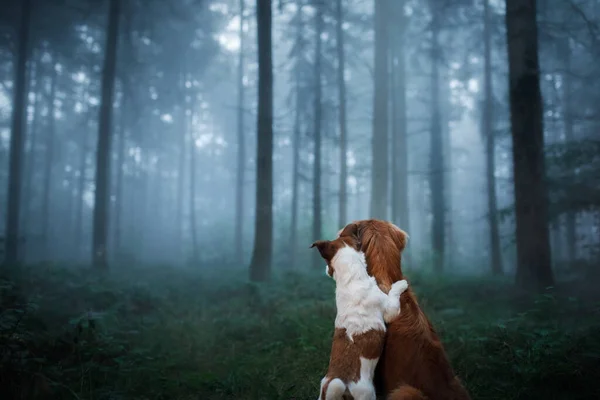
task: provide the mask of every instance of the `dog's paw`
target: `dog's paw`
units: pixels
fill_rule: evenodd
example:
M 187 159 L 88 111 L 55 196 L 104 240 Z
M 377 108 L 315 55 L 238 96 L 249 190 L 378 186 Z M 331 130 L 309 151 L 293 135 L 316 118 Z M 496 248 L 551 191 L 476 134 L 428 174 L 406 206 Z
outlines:
M 408 282 L 405 280 L 401 280 L 396 282 L 392 285 L 391 291 L 398 294 L 399 295 L 408 289 Z

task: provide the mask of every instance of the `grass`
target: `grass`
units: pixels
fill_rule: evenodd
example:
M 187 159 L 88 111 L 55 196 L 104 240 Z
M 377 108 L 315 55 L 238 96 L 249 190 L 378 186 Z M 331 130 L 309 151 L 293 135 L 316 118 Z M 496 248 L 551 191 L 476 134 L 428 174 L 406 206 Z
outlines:
M 109 276 L 96 276 L 91 271 L 37 266 L 0 279 L 0 389 L 11 399 L 269 399 L 316 399 L 320 380 L 327 367 L 335 308 L 333 299 L 334 283 L 321 274 L 281 273 L 270 284 L 256 285 L 245 282 L 246 273 L 227 269 L 202 274 L 170 268 L 130 271 L 112 271 Z M 534 297 L 515 292 L 510 282 L 487 279 L 470 279 L 411 274 L 411 283 L 422 305 L 441 336 L 455 369 L 475 399 L 567 399 L 571 400 L 600 398 L 600 303 L 597 291 L 565 288 Z

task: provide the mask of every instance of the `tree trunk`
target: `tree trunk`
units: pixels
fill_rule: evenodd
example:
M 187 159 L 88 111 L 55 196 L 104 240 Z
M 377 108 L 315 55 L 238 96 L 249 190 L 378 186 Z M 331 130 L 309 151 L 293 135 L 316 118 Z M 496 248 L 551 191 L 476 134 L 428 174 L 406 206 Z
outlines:
M 186 74 L 182 72 L 180 78 L 180 94 L 182 95 L 179 122 L 176 126 L 180 129 L 179 136 L 179 145 L 177 194 L 177 231 L 179 255 L 181 256 L 183 261 L 185 262 L 184 229 L 184 204 L 185 200 L 184 196 L 185 186 L 185 166 L 186 159 L 185 155 L 187 150 L 186 146 L 187 128 L 187 111 L 188 109 L 186 100 L 187 94 L 187 90 L 185 86 L 187 79 Z
M 114 207 L 115 216 L 114 219 L 114 224 L 113 241 L 114 245 L 113 249 L 114 253 L 114 260 L 118 262 L 122 259 L 122 232 L 123 228 L 122 219 L 122 213 L 124 205 L 123 188 L 125 151 L 126 145 L 126 139 L 128 126 L 127 125 L 129 113 L 127 94 L 123 93 L 122 99 L 119 129 L 120 133 L 118 137 L 117 157 L 116 164 L 117 168 L 116 175 L 116 193 Z
M 370 213 L 370 218 L 387 219 L 388 200 L 387 196 L 388 178 L 388 112 L 388 34 L 389 0 L 375 0 L 375 7 L 374 21 L 375 39 L 374 64 L 374 94 L 373 117 L 372 156 L 372 167 Z
M 522 287 L 537 289 L 541 289 L 554 284 L 554 279 L 551 264 L 548 221 L 548 205 L 545 172 L 542 99 L 540 90 L 537 29 L 535 0 L 507 0 L 506 20 L 509 69 L 509 90 L 511 122 L 514 185 L 516 216 L 516 231 L 517 261 L 516 284 Z
M 192 110 L 187 120 L 186 132 L 188 132 L 190 139 L 190 189 L 189 193 L 190 209 L 190 229 L 192 244 L 192 263 L 195 268 L 198 265 L 199 257 L 197 231 L 197 220 L 196 197 L 197 191 L 196 187 L 197 179 L 196 173 L 197 173 L 196 159 L 197 155 L 197 148 L 193 130 L 193 117 L 194 113 Z M 196 102 L 192 102 L 193 105 Z
M 269 279 L 270 275 L 272 255 L 273 223 L 272 207 L 273 203 L 273 81 L 272 58 L 272 19 L 271 0 L 257 0 L 256 12 L 257 18 L 258 68 L 258 99 L 256 173 L 256 211 L 254 245 L 250 267 L 250 280 L 255 281 L 264 281 Z
M 21 194 L 24 141 L 26 126 L 25 122 L 27 102 L 26 83 L 26 69 L 29 52 L 29 43 L 31 15 L 31 0 L 22 0 L 21 15 L 19 31 L 18 47 L 14 67 L 15 74 L 13 90 L 13 106 L 11 120 L 11 132 L 7 194 L 5 257 L 5 265 L 17 265 L 20 261 L 19 247 L 20 237 L 20 218 Z
M 46 133 L 45 152 L 45 160 L 42 199 L 42 211 L 41 215 L 43 240 L 42 245 L 44 259 L 48 261 L 52 256 L 51 252 L 50 239 L 52 235 L 50 229 L 51 223 L 50 219 L 51 211 L 51 195 L 53 176 L 55 142 L 55 128 L 56 124 L 55 115 L 56 91 L 58 76 L 56 69 L 56 62 L 53 58 L 51 66 L 51 86 L 48 100 L 49 106 L 48 124 Z
M 408 134 L 406 102 L 406 57 L 405 52 L 406 18 L 404 12 L 404 0 L 395 5 L 395 12 L 397 23 L 394 39 L 391 43 L 391 52 L 394 62 L 392 67 L 393 87 L 392 101 L 394 105 L 392 121 L 392 147 L 393 151 L 392 162 L 392 205 L 391 209 L 392 215 L 392 221 L 406 231 L 410 233 L 409 218 L 408 157 Z
M 244 118 L 244 41 L 245 37 L 243 29 L 244 22 L 245 0 L 240 0 L 240 25 L 239 34 L 240 44 L 238 64 L 238 93 L 237 126 L 237 159 L 236 194 L 235 234 L 235 243 L 236 259 L 240 265 L 243 261 L 243 221 L 244 197 L 245 165 L 246 158 L 245 151 Z
M 293 161 L 292 184 L 291 212 L 290 235 L 289 243 L 290 253 L 290 265 L 296 266 L 296 257 L 298 221 L 299 185 L 300 149 L 300 144 L 302 124 L 302 101 L 301 74 L 297 67 L 294 74 L 295 84 L 295 117 L 293 131 Z M 302 17 L 303 9 L 298 7 L 297 12 L 296 43 L 301 43 L 304 27 Z
M 86 129 L 80 133 L 79 156 L 79 168 L 78 187 L 77 191 L 78 195 L 75 211 L 75 219 L 74 223 L 75 227 L 75 250 L 77 253 L 77 259 L 79 260 L 83 253 L 82 240 L 84 234 L 83 223 L 83 216 L 84 196 L 86 177 L 86 165 L 88 148 L 87 137 L 87 129 L 90 125 L 86 124 Z
M 322 84 L 321 80 L 322 46 L 322 41 L 321 37 L 323 30 L 323 5 L 322 0 L 314 0 L 314 5 L 316 9 L 315 16 L 315 27 L 316 31 L 315 36 L 314 83 L 315 87 L 314 98 L 314 127 L 313 125 L 314 149 L 313 178 L 313 202 L 312 206 L 313 216 L 312 240 L 320 240 L 322 233 L 322 209 L 321 188 L 322 162 L 321 158 L 322 144 Z M 313 267 L 317 268 L 323 263 L 317 251 L 313 255 Z
M 344 34 L 343 29 L 343 17 L 342 0 L 336 0 L 336 16 L 337 20 L 336 29 L 336 46 L 338 62 L 338 71 L 337 78 L 338 88 L 340 144 L 340 169 L 339 192 L 339 200 L 338 227 L 341 228 L 347 224 L 347 181 L 348 174 L 347 161 L 347 129 L 346 106 L 345 64 Z
M 486 146 L 486 173 L 487 195 L 490 253 L 491 270 L 493 275 L 502 275 L 503 271 L 501 255 L 497 209 L 496 184 L 495 173 L 495 136 L 493 106 L 492 67 L 491 66 L 491 28 L 489 0 L 484 0 L 484 102 L 482 127 Z
M 110 6 L 106 39 L 106 45 L 104 63 L 102 75 L 101 102 L 100 106 L 95 178 L 95 189 L 93 221 L 93 243 L 92 254 L 93 266 L 98 269 L 107 269 L 108 214 L 109 198 L 109 180 L 111 137 L 112 128 L 111 123 L 112 119 L 118 37 L 120 10 L 120 0 L 110 0 Z
M 439 40 L 439 11 L 431 1 L 432 6 L 430 7 L 432 15 L 431 60 L 432 65 L 431 78 L 431 100 L 432 104 L 430 150 L 430 178 L 429 180 L 431 197 L 432 221 L 432 243 L 434 262 L 434 268 L 437 272 L 441 272 L 444 268 L 445 236 L 445 190 L 444 167 L 443 137 L 440 90 L 440 76 L 439 66 L 441 55 L 441 50 Z
M 574 140 L 573 127 L 574 127 L 573 116 L 573 108 L 571 96 L 572 91 L 571 68 L 571 56 L 570 39 L 568 37 L 563 39 L 561 46 L 562 59 L 564 64 L 564 70 L 562 75 L 563 81 L 562 89 L 563 89 L 563 104 L 564 126 L 565 140 L 568 144 Z M 566 237 L 566 245 L 568 262 L 573 263 L 577 258 L 576 218 L 575 212 L 568 212 L 565 219 Z
M 43 74 L 43 64 L 39 58 L 36 62 L 35 73 L 32 77 L 34 84 L 32 91 L 34 94 L 33 105 L 33 117 L 30 126 L 30 140 L 29 148 L 26 159 L 25 180 L 25 186 L 24 190 L 25 202 L 23 213 L 22 225 L 27 232 L 31 232 L 32 230 L 30 225 L 32 220 L 32 201 L 34 196 L 33 185 L 33 180 L 37 165 L 35 155 L 38 145 L 38 130 L 41 113 L 41 108 L 40 101 L 42 86 L 41 82 Z

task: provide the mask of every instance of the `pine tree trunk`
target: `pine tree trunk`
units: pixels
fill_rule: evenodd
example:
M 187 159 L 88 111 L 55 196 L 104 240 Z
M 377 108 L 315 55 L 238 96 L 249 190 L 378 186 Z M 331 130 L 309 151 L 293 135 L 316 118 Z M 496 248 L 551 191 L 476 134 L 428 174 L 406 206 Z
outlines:
M 571 55 L 570 40 L 568 37 L 562 40 L 561 47 L 562 58 L 564 65 L 564 69 L 562 77 L 563 85 L 563 104 L 564 126 L 565 140 L 568 144 L 574 140 L 573 128 L 574 124 L 573 119 L 573 108 L 571 96 L 572 90 L 571 67 Z M 566 243 L 568 262 L 573 263 L 577 258 L 576 215 L 574 212 L 568 212 L 565 219 Z
M 127 125 L 129 111 L 127 95 L 123 94 L 122 99 L 119 129 L 120 133 L 118 137 L 117 156 L 116 165 L 117 169 L 116 174 L 116 193 L 114 207 L 115 216 L 114 221 L 113 242 L 114 260 L 118 262 L 122 260 L 122 232 L 123 228 L 122 219 L 122 213 L 124 205 L 123 196 L 123 189 L 125 152 L 128 126 Z
M 107 257 L 108 225 L 110 160 L 111 147 L 113 103 L 115 79 L 120 10 L 120 0 L 110 0 L 110 4 L 103 71 L 102 76 L 101 97 L 96 161 L 93 224 L 93 242 L 92 254 L 93 266 L 98 269 L 108 269 Z
M 256 164 L 256 208 L 254 246 L 250 266 L 250 280 L 255 281 L 264 281 L 269 279 L 270 275 L 272 258 L 273 224 L 272 208 L 273 204 L 273 80 L 272 57 L 272 19 L 271 0 L 257 0 L 256 13 L 257 17 L 258 65 L 258 102 Z
M 551 264 L 548 221 L 548 205 L 545 172 L 542 101 L 539 78 L 538 38 L 535 0 L 507 0 L 506 20 L 509 68 L 509 90 L 511 122 L 514 185 L 516 216 L 517 269 L 516 276 L 516 285 L 533 289 L 541 289 L 554 284 L 554 279 Z
M 497 211 L 496 183 L 495 174 L 495 136 L 494 127 L 492 74 L 491 59 L 491 32 L 490 9 L 489 0 L 484 0 L 484 102 L 482 127 L 484 131 L 482 136 L 485 138 L 486 152 L 486 173 L 488 217 L 490 248 L 490 253 L 491 271 L 493 275 L 502 275 L 503 273 L 499 233 L 499 227 Z
M 392 67 L 393 83 L 393 97 L 392 142 L 393 153 L 392 160 L 392 221 L 404 230 L 410 233 L 409 218 L 408 155 L 408 131 L 406 103 L 406 59 L 405 52 L 406 18 L 404 12 L 404 0 L 395 5 L 394 13 L 397 21 L 397 27 L 394 31 L 394 40 L 390 42 L 392 58 L 395 62 Z
M 239 34 L 240 44 L 238 64 L 238 93 L 237 126 L 237 163 L 236 186 L 236 203 L 235 226 L 235 243 L 236 259 L 240 265 L 243 261 L 243 241 L 244 195 L 245 165 L 246 157 L 245 152 L 244 117 L 244 43 L 245 35 L 243 30 L 244 22 L 245 0 L 240 0 L 240 25 Z
M 388 32 L 389 4 L 388 0 L 375 0 L 375 6 L 374 23 L 375 35 L 374 68 L 374 93 L 373 116 L 371 197 L 370 202 L 370 218 L 387 219 L 388 197 L 388 122 L 388 55 Z
M 302 93 L 300 72 L 297 67 L 294 74 L 295 84 L 295 117 L 293 131 L 293 158 L 292 187 L 291 210 L 290 237 L 289 241 L 290 255 L 290 264 L 296 267 L 297 256 L 296 252 L 297 244 L 298 220 L 299 188 L 300 147 L 300 143 L 302 124 Z M 296 16 L 297 20 L 296 33 L 296 43 L 301 42 L 304 29 L 302 18 L 302 8 L 298 7 Z
M 187 125 L 186 121 L 188 117 L 187 112 L 188 109 L 186 100 L 187 92 L 185 85 L 186 83 L 186 74 L 182 72 L 180 78 L 180 88 L 182 97 L 181 102 L 181 106 L 178 126 L 179 130 L 179 149 L 178 166 L 177 201 L 177 212 L 176 210 L 178 246 L 182 260 L 185 260 L 184 231 L 184 208 L 185 198 L 184 200 L 185 182 L 186 149 Z
M 35 73 L 31 76 L 34 81 L 34 85 L 32 91 L 34 94 L 33 105 L 33 117 L 30 126 L 30 142 L 26 160 L 24 198 L 25 196 L 25 203 L 23 213 L 22 225 L 27 232 L 31 232 L 32 230 L 30 225 L 32 220 L 32 202 L 34 195 L 33 184 L 33 180 L 37 166 L 35 154 L 38 146 L 38 131 L 42 108 L 40 104 L 40 100 L 42 87 L 41 83 L 43 72 L 43 64 L 39 58 L 36 62 Z
M 314 124 L 313 128 L 314 148 L 313 179 L 313 202 L 312 206 L 313 216 L 312 239 L 316 241 L 322 238 L 322 209 L 321 192 L 322 158 L 321 154 L 322 148 L 322 75 L 321 67 L 322 59 L 322 41 L 321 37 L 323 30 L 323 4 L 322 0 L 314 0 L 314 5 L 316 9 L 315 18 L 315 38 L 314 83 L 315 87 L 314 100 Z M 317 251 L 313 252 L 313 267 L 318 268 L 322 264 L 322 260 Z
M 431 100 L 432 104 L 430 150 L 430 178 L 429 180 L 431 197 L 432 221 L 432 244 L 434 260 L 434 268 L 437 272 L 441 272 L 444 268 L 445 238 L 446 221 L 445 196 L 443 137 L 440 90 L 440 76 L 439 66 L 441 55 L 441 50 L 439 40 L 439 11 L 433 6 L 431 6 L 432 16 L 431 28 L 432 26 L 431 53 L 432 72 L 431 79 Z
M 82 240 L 84 232 L 83 225 L 83 216 L 84 196 L 86 177 L 86 165 L 88 149 L 87 136 L 87 130 L 83 130 L 80 134 L 79 155 L 79 168 L 78 187 L 77 191 L 78 195 L 77 202 L 75 208 L 75 219 L 74 223 L 75 227 L 75 250 L 77 253 L 77 259 L 80 259 L 83 253 Z
M 340 143 L 340 168 L 339 191 L 339 198 L 338 227 L 341 228 L 347 224 L 347 200 L 347 180 L 348 176 L 347 159 L 347 128 L 346 105 L 345 64 L 345 57 L 344 40 L 343 23 L 344 19 L 342 5 L 342 0 L 337 0 L 336 3 L 336 46 L 338 62 L 338 68 L 337 81 L 338 85 L 339 117 Z
M 54 168 L 55 133 L 55 110 L 57 82 L 58 78 L 56 68 L 56 61 L 53 60 L 51 66 L 51 86 L 48 99 L 49 107 L 48 123 L 46 132 L 45 153 L 45 160 L 42 199 L 42 210 L 41 214 L 42 226 L 42 232 L 43 238 L 42 247 L 45 260 L 50 260 L 52 256 L 51 252 L 50 239 L 52 235 L 50 231 L 51 221 L 50 222 L 51 208 L 51 196 L 52 184 L 54 176 L 53 172 Z
M 197 191 L 196 187 L 197 181 L 197 164 L 196 166 L 197 151 L 196 140 L 193 131 L 193 119 L 194 113 L 192 110 L 187 119 L 187 123 L 186 130 L 190 138 L 189 148 L 190 154 L 190 188 L 189 192 L 190 212 L 190 229 L 192 245 L 192 263 L 194 267 L 198 267 L 199 259 L 198 243 L 197 232 L 197 216 L 196 199 Z M 192 105 L 194 105 L 195 101 L 192 101 Z
M 27 62 L 29 55 L 29 44 L 31 13 L 31 0 L 22 0 L 20 24 L 19 31 L 18 46 L 14 70 L 15 74 L 13 90 L 13 107 L 11 119 L 11 135 L 9 159 L 9 168 L 7 193 L 5 257 L 5 265 L 15 265 L 20 263 L 19 245 L 20 239 L 20 216 L 22 175 L 24 144 L 26 126 L 25 122 L 27 103 L 26 82 Z

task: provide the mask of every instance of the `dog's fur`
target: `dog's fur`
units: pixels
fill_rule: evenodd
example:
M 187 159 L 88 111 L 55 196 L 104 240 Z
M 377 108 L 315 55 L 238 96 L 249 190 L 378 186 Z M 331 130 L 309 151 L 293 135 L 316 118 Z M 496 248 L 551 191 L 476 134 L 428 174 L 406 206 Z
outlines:
M 412 290 L 410 288 L 401 295 L 402 313 L 388 325 L 384 349 L 375 372 L 375 383 L 378 393 L 385 395 L 388 400 L 470 400 L 470 396 L 454 373 L 443 347 L 432 325 L 421 309 Z M 407 242 L 408 235 L 392 223 L 373 219 L 351 222 L 337 234 L 339 239 L 357 240 L 366 257 L 368 273 L 375 278 L 380 288 L 385 292 L 389 291 L 393 283 L 404 279 L 401 266 L 401 256 Z
M 393 284 L 388 295 L 380 290 L 374 278 L 368 275 L 364 253 L 358 251 L 359 245 L 355 238 L 349 237 L 328 241 L 317 241 L 310 247 L 317 247 L 321 255 L 327 262 L 326 273 L 336 281 L 336 302 L 337 312 L 329 366 L 326 375 L 321 381 L 320 400 L 340 400 L 349 394 L 356 400 L 375 400 L 376 394 L 373 379 L 376 366 L 382 351 L 385 339 L 385 323 L 395 319 L 400 312 L 400 295 L 409 285 L 403 280 Z

